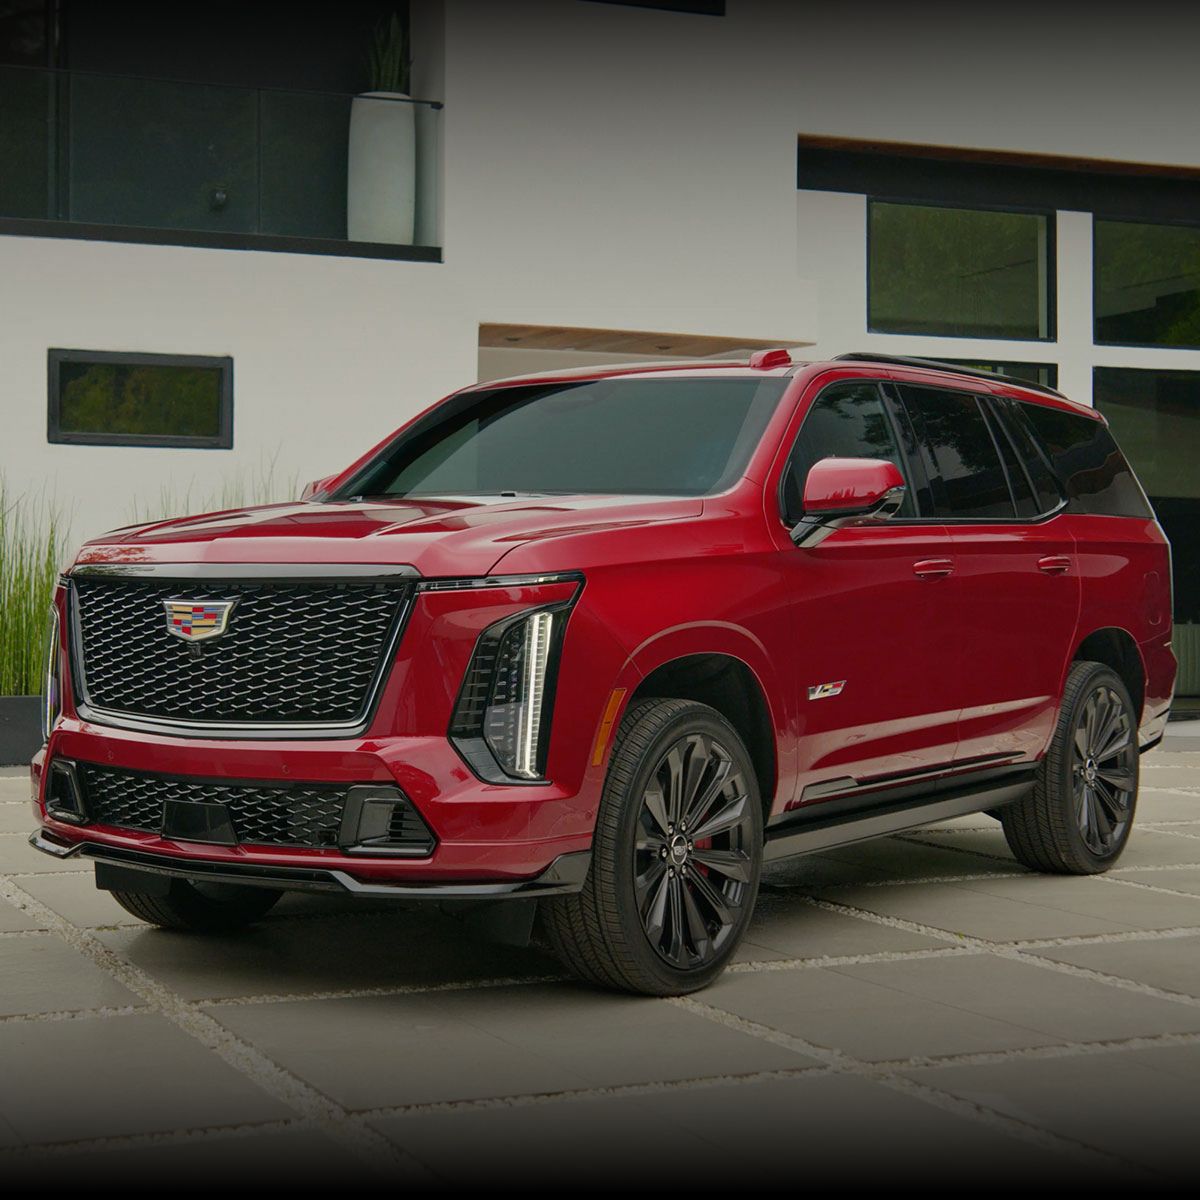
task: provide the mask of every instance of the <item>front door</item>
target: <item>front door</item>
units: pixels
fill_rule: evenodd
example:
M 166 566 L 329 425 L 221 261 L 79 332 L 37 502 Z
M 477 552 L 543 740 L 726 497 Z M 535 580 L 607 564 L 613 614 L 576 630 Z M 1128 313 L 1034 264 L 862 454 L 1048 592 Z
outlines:
M 800 721 L 800 787 L 790 807 L 806 806 L 842 795 L 860 786 L 879 786 L 950 765 L 955 755 L 958 706 L 951 698 L 954 650 L 948 631 L 952 626 L 958 591 L 948 530 L 940 523 L 920 519 L 920 467 L 908 428 L 875 383 L 851 382 L 830 385 L 816 397 L 804 420 L 784 474 L 782 504 L 787 521 L 797 516 L 808 468 L 827 457 L 888 458 L 899 467 L 909 488 L 904 507 L 893 520 L 838 529 L 819 543 L 784 552 L 787 568 L 794 573 L 794 624 Z

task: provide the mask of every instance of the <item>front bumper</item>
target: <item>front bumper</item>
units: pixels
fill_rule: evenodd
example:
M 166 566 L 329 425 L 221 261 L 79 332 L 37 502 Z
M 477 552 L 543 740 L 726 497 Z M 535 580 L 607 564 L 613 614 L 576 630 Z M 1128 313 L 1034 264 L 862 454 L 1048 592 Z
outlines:
M 331 741 L 250 742 L 150 737 L 66 717 L 32 765 L 33 810 L 42 831 L 35 846 L 50 853 L 69 852 L 196 877 L 219 874 L 231 880 L 374 895 L 452 896 L 477 897 L 512 895 L 582 885 L 577 869 L 554 865 L 568 855 L 574 863 L 584 862 L 591 845 L 594 806 L 581 791 L 550 783 L 506 786 L 485 783 L 471 773 L 444 737 L 361 738 Z M 123 828 L 82 820 L 60 820 L 45 807 L 50 765 L 60 759 L 113 769 L 220 784 L 249 781 L 286 786 L 305 783 L 345 789 L 396 788 L 407 797 L 436 838 L 431 852 L 423 856 L 374 853 L 355 848 L 249 844 L 214 844 L 156 830 Z
M 339 869 L 268 866 L 251 862 L 214 861 L 197 858 L 182 860 L 164 854 L 133 850 L 89 840 L 69 841 L 45 829 L 30 835 L 31 846 L 60 860 L 79 855 L 98 861 L 154 875 L 293 890 L 339 892 L 367 898 L 418 899 L 431 900 L 529 898 L 578 892 L 582 887 L 590 865 L 591 852 L 583 851 L 560 855 L 543 873 L 531 879 L 503 882 L 422 884 L 366 883 Z

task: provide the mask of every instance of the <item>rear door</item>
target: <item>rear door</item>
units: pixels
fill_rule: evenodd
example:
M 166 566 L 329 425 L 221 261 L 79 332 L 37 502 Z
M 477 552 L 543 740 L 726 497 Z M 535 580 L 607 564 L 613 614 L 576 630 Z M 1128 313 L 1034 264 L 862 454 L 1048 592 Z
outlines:
M 1040 755 L 1051 735 L 1066 666 L 1070 657 L 1080 607 L 1080 574 L 1068 519 L 1060 513 L 1065 499 L 1009 402 L 957 390 L 900 385 L 898 390 L 916 428 L 930 482 L 934 511 L 948 528 L 958 586 L 958 609 L 952 622 L 958 654 L 954 694 L 959 707 L 957 762 L 961 765 Z

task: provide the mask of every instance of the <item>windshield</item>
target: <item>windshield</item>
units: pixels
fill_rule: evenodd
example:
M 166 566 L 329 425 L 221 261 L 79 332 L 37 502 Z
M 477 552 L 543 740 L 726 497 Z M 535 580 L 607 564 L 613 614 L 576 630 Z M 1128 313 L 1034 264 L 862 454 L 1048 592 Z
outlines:
M 721 490 L 739 478 L 788 380 L 737 377 L 725 379 L 611 379 L 502 388 L 453 397 L 408 430 L 335 495 L 335 500 L 356 497 L 435 497 L 516 493 L 699 495 Z

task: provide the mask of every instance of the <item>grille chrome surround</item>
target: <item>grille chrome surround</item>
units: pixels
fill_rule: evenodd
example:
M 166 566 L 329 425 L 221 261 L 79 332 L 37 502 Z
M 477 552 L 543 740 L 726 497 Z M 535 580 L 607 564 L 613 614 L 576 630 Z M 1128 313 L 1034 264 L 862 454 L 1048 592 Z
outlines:
M 354 786 L 320 783 L 281 784 L 210 779 L 186 779 L 134 771 L 78 761 L 74 766 L 82 789 L 86 823 L 140 832 L 162 833 L 166 801 L 221 804 L 228 814 L 239 844 L 337 850 L 344 833 L 342 826 L 347 799 Z M 424 857 L 433 852 L 437 840 L 406 796 L 392 788 L 392 819 L 387 853 Z
M 172 735 L 247 738 L 349 736 L 366 730 L 412 605 L 416 572 L 410 567 L 261 566 L 238 564 L 78 566 L 68 578 L 72 675 L 79 716 L 103 724 Z M 172 598 L 237 600 L 238 611 L 226 636 L 200 648 L 169 635 L 161 601 Z

